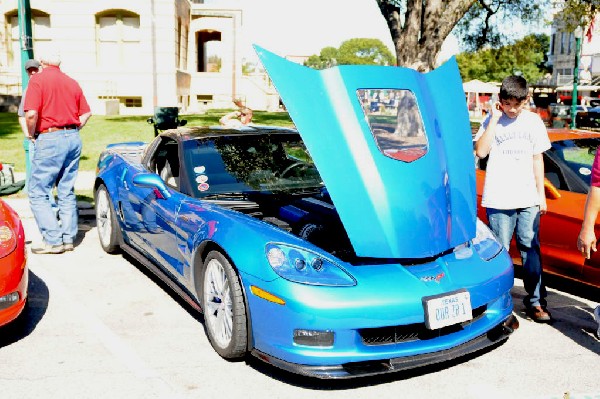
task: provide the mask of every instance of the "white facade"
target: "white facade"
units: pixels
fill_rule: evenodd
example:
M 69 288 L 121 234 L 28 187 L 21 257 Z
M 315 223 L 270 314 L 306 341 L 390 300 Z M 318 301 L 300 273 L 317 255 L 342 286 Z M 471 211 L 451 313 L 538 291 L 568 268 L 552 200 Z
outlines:
M 278 95 L 266 79 L 242 75 L 241 56 L 235 47 L 242 32 L 242 10 L 230 8 L 217 8 L 182 0 L 30 0 L 31 9 L 34 58 L 50 49 L 60 52 L 62 60 L 61 69 L 79 82 L 95 114 L 151 115 L 155 107 L 178 106 L 181 113 L 198 112 L 205 108 L 233 107 L 233 99 L 240 99 L 255 110 L 273 110 L 278 108 Z M 17 1 L 1 1 L 0 6 L 0 25 L 5 27 L 0 37 L 0 94 L 20 94 L 21 64 Z

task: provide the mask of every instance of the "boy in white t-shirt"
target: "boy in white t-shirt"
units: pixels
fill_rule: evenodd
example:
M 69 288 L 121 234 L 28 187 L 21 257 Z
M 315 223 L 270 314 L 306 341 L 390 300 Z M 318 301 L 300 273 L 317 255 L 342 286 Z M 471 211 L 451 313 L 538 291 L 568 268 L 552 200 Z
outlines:
M 544 175 L 543 152 L 550 148 L 550 143 L 545 125 L 538 115 L 526 109 L 528 104 L 529 90 L 526 80 L 520 76 L 509 76 L 503 80 L 499 95 L 499 101 L 494 104 L 490 113 L 475 136 L 475 152 L 480 159 L 488 156 L 484 189 L 481 205 L 486 208 L 490 227 L 507 251 L 516 229 L 516 242 L 521 255 L 524 272 L 524 286 L 527 293 L 524 303 L 528 316 L 536 322 L 551 322 L 551 316 L 546 307 L 546 290 L 542 280 L 542 268 L 540 256 L 539 229 L 540 215 L 545 213 L 547 209 L 544 187 Z

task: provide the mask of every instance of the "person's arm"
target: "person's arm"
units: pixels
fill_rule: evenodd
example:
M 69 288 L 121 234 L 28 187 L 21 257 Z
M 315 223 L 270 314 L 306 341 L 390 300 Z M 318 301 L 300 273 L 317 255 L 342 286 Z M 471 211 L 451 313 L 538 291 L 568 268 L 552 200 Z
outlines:
M 547 210 L 547 205 L 545 191 L 544 182 L 545 176 L 544 167 L 543 154 L 537 154 L 533 156 L 533 168 L 536 187 L 538 194 L 540 202 L 540 213 L 545 214 Z
M 38 112 L 35 110 L 27 110 L 25 116 L 28 134 L 31 139 L 35 139 L 35 131 L 37 123 L 38 117 Z
M 491 115 L 488 121 L 487 127 L 482 135 L 478 139 L 475 143 L 475 152 L 478 158 L 485 158 L 489 154 L 491 147 L 492 142 L 495 136 L 495 132 L 497 124 L 499 120 L 502 115 L 502 111 L 500 103 L 496 102 L 492 107 L 491 111 Z
M 600 187 L 596 186 L 591 186 L 586 201 L 583 220 L 581 230 L 578 237 L 577 246 L 579 250 L 586 259 L 589 259 L 591 255 L 591 251 L 596 251 L 596 238 L 594 228 L 596 219 L 600 210 Z
M 30 138 L 29 133 L 29 132 L 25 116 L 19 116 L 18 119 L 19 124 L 23 133 L 25 137 L 26 138 Z
M 220 118 L 219 123 L 222 125 L 226 125 L 228 124 L 230 120 L 238 119 L 240 117 L 241 113 L 240 111 L 234 111 L 227 114 Z
M 85 125 L 89 119 L 92 115 L 92 114 L 90 111 L 79 116 L 80 125 L 79 127 L 80 131 Z

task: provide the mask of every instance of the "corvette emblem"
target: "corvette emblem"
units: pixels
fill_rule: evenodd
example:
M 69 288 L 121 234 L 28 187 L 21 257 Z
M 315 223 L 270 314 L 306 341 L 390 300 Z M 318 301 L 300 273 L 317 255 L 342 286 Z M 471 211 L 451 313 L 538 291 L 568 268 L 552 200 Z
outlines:
M 441 279 L 445 276 L 445 272 L 441 272 L 435 276 L 424 276 L 420 278 L 421 281 L 428 282 L 434 281 L 438 283 L 439 283 Z

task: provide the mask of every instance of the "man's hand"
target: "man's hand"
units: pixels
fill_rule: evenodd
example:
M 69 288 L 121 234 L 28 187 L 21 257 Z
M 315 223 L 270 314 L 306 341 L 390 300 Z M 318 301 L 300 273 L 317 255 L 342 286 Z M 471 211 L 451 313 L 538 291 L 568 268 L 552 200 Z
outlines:
M 589 232 L 582 229 L 579 235 L 577 242 L 577 248 L 586 259 L 590 259 L 592 250 L 594 253 L 597 250 L 596 245 L 597 240 L 594 231 Z

